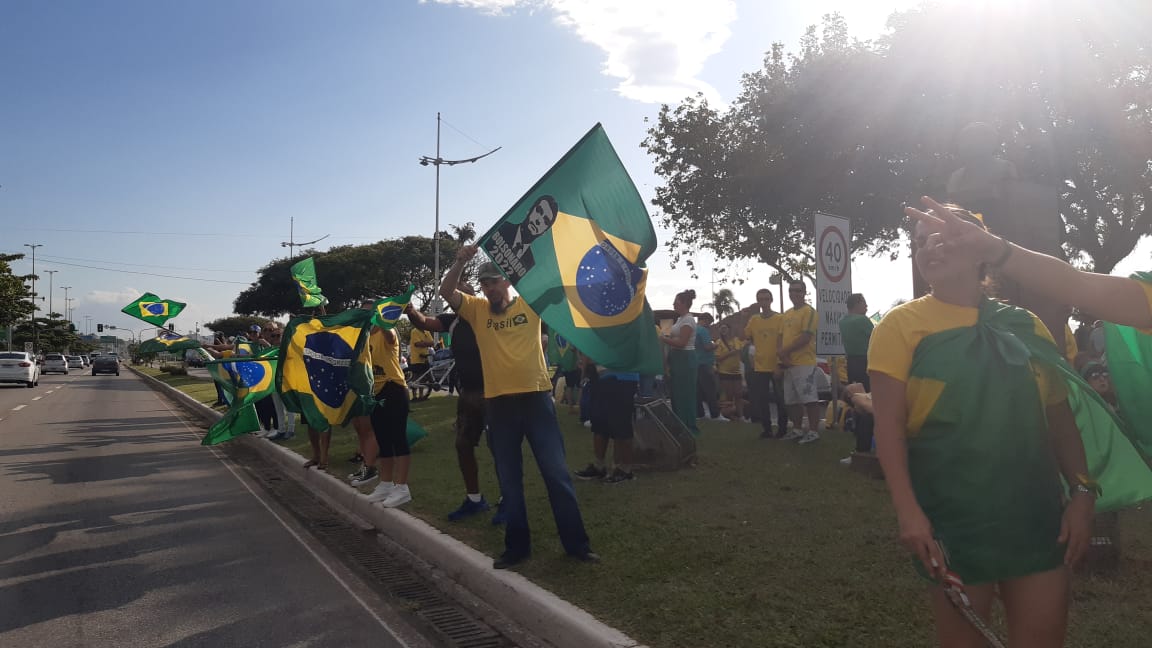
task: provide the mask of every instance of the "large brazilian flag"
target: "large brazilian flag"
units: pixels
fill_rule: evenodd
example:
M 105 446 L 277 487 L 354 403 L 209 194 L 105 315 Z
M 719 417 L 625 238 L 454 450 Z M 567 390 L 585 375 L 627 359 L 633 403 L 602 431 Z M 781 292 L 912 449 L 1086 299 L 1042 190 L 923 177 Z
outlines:
M 652 314 L 644 295 L 647 273 L 645 262 L 658 245 L 647 209 L 601 125 L 597 124 L 482 237 L 479 244 L 547 325 L 596 362 L 612 370 L 653 374 L 663 373 L 663 366 Z
M 221 386 L 229 403 L 229 409 L 226 415 L 212 426 L 202 441 L 202 445 L 212 445 L 230 440 L 260 428 L 255 411 L 255 402 L 271 395 L 275 390 L 275 383 L 278 349 L 272 349 L 256 357 L 215 361 L 204 363 L 215 382 Z
M 367 341 L 373 310 L 353 309 L 335 315 L 293 318 L 288 324 L 279 349 L 280 360 L 275 381 L 287 410 L 302 414 L 309 425 L 315 429 L 344 425 L 354 416 L 365 414 L 371 410 L 373 377 Z
M 146 293 L 121 309 L 124 313 L 158 327 L 162 326 L 170 319 L 175 317 L 185 308 L 186 304 L 172 300 L 162 299 L 153 293 Z

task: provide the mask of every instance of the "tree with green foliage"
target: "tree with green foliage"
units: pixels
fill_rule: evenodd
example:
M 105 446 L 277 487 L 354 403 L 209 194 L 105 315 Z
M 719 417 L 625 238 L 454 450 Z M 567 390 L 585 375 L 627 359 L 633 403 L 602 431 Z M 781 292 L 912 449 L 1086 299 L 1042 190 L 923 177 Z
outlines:
M 14 275 L 11 268 L 11 262 L 24 258 L 24 254 L 0 254 L 0 328 L 11 327 L 21 320 L 25 320 L 31 316 L 34 311 L 31 291 L 25 282 L 31 277 Z
M 430 237 L 409 236 L 365 245 L 333 247 L 326 252 L 308 251 L 301 256 L 314 256 L 319 285 L 330 302 L 328 311 L 335 312 L 358 306 L 362 300 L 400 294 L 411 284 L 417 287 L 414 301 L 426 305 L 436 294 L 439 282 L 433 280 L 433 241 Z M 239 295 L 234 303 L 235 313 L 275 317 L 303 311 L 289 271 L 290 266 L 301 258 L 275 260 L 261 269 L 257 281 Z M 459 245 L 453 236 L 443 232 L 440 246 L 441 260 L 453 258 Z
M 714 310 L 717 320 L 720 320 L 735 313 L 739 310 L 740 306 L 734 295 L 732 290 L 727 288 L 721 288 L 714 293 L 712 302 L 706 305 Z
M 203 324 L 204 327 L 216 333 L 231 337 L 232 336 L 242 335 L 247 336 L 252 325 L 257 325 L 263 328 L 267 327 L 271 321 L 268 318 L 245 315 L 236 315 L 222 318 Z
M 727 107 L 714 107 L 700 94 L 675 107 L 663 106 L 642 145 L 656 160 L 656 172 L 663 180 L 653 201 L 664 225 L 675 233 L 669 244 L 674 262 L 685 261 L 691 269 L 695 251 L 706 248 L 722 261 L 754 259 L 790 277 L 811 273 L 813 214 L 822 211 L 851 218 L 854 249 L 895 254 L 904 222 L 901 206 L 923 194 L 942 195 L 947 176 L 960 165 L 954 156 L 956 134 L 969 122 L 981 121 L 995 125 L 1005 143 L 1002 155 L 1015 164 L 1020 179 L 1058 187 L 1066 230 L 1065 251 L 1099 272 L 1108 272 L 1152 231 L 1152 170 L 1147 152 L 1152 149 L 1152 52 L 1142 28 L 1152 20 L 1152 4 L 1142 0 L 1095 3 L 1055 0 L 1043 12 L 979 5 L 929 3 L 889 19 L 890 33 L 872 43 L 853 40 L 842 16 L 826 16 L 821 28 L 809 28 L 796 54 L 787 54 L 781 44 L 773 44 L 760 70 L 743 75 L 741 94 Z

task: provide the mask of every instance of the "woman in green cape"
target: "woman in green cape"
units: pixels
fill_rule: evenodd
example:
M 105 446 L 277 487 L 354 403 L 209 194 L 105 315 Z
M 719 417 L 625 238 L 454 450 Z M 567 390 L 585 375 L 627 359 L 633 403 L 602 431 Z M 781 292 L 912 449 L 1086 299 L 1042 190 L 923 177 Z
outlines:
M 1063 646 L 1069 597 L 1069 567 L 1083 555 L 1089 540 L 1097 487 L 1088 474 L 1083 444 L 1068 403 L 1068 393 L 1058 370 L 1038 356 L 1055 344 L 1041 322 L 1030 312 L 985 298 L 983 264 L 969 255 L 950 254 L 928 227 L 917 226 L 915 264 L 932 287 L 932 294 L 895 308 L 875 329 L 869 353 L 877 450 L 898 517 L 901 541 L 916 557 L 923 574 L 939 583 L 949 570 L 964 580 L 974 611 L 987 620 L 997 594 L 1005 607 L 1010 645 L 1042 648 Z M 981 635 L 953 608 L 942 587 L 931 587 L 930 594 L 940 645 L 950 648 L 983 646 Z M 1074 486 L 1066 498 L 1060 476 Z
M 661 336 L 660 341 L 669 346 L 668 365 L 672 409 L 694 437 L 698 437 L 700 433 L 696 423 L 697 361 L 695 347 L 696 320 L 689 312 L 696 295 L 694 290 L 686 290 L 676 295 L 672 307 L 678 319 L 673 323 L 670 333 Z

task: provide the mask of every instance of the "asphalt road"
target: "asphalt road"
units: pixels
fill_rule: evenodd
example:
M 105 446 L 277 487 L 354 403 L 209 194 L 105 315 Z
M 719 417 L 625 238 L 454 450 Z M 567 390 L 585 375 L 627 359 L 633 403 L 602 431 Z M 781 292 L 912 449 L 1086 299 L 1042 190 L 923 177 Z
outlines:
M 199 442 L 166 402 L 126 370 L 120 376 L 54 375 L 43 377 L 38 388 L 0 386 L 0 646 L 68 647 L 191 646 L 231 647 L 282 646 L 408 646 L 420 648 L 430 645 L 393 613 L 390 606 L 305 533 L 238 470 Z

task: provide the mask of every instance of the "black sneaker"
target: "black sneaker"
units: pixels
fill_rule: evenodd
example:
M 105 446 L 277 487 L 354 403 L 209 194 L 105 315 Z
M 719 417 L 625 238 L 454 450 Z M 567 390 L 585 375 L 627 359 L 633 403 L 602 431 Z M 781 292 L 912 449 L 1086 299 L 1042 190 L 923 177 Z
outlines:
M 601 562 L 601 557 L 590 550 L 588 550 L 578 554 L 568 554 L 574 559 L 580 562 L 591 563 L 597 563 Z
M 357 453 L 352 456 L 349 460 L 350 463 L 363 463 L 363 458 L 361 454 L 357 452 Z
M 378 470 L 374 467 L 363 465 L 358 472 L 349 475 L 349 481 L 352 486 L 357 487 L 371 483 L 379 479 Z
M 574 475 L 578 478 L 585 480 L 603 479 L 608 476 L 606 469 L 598 467 L 590 463 L 587 467 L 581 470 L 575 471 Z
M 506 551 L 493 562 L 493 568 L 498 570 L 505 569 L 515 566 L 527 560 L 530 556 L 530 554 L 514 554 Z
M 634 480 L 636 476 L 631 472 L 626 472 L 616 467 L 611 474 L 603 478 L 604 483 L 611 484 L 617 484 L 629 481 Z

